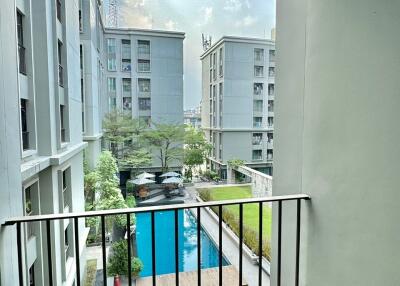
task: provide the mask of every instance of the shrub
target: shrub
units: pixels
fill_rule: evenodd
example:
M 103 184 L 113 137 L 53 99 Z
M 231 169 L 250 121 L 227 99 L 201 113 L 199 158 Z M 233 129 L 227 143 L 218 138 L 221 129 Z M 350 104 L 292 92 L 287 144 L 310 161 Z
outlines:
M 131 261 L 131 271 L 132 272 L 128 273 L 128 246 L 126 240 L 122 240 L 112 244 L 111 249 L 111 253 L 109 257 L 107 271 L 111 276 L 122 275 L 126 276 L 131 275 L 137 278 L 143 268 L 143 264 L 139 258 L 133 257 Z

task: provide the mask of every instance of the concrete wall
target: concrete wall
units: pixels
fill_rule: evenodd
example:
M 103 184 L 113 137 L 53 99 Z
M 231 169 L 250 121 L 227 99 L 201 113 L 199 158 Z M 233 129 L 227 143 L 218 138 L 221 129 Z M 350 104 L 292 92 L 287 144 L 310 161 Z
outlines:
M 285 0 L 277 2 L 277 85 L 275 138 L 274 183 L 274 195 L 306 193 L 311 195 L 312 201 L 303 205 L 300 281 L 300 285 L 314 286 L 325 285 L 400 285 L 398 256 L 400 256 L 398 219 L 400 206 L 399 177 L 398 173 L 400 129 L 398 128 L 400 103 L 399 89 L 400 57 L 400 36 L 398 32 L 400 3 L 396 1 L 302 1 Z M 283 253 L 282 285 L 293 285 L 294 263 L 294 209 L 292 204 L 285 203 L 283 218 Z M 272 264 L 272 286 L 276 281 L 276 264 Z M 276 244 L 273 244 L 273 262 L 276 261 Z M 276 241 L 276 220 L 273 225 L 274 241 Z
M 272 176 L 270 176 L 253 169 L 246 166 L 233 167 L 228 165 L 227 176 L 227 184 L 236 184 L 236 172 L 244 175 L 250 180 L 252 189 L 252 193 L 253 197 L 264 197 L 272 195 Z

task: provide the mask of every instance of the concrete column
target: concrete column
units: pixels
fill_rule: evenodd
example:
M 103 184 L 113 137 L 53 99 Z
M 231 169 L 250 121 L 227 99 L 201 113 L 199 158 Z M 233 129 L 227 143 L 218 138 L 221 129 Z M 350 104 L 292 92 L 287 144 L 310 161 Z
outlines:
M 283 0 L 277 2 L 277 61 L 275 113 L 276 125 L 274 139 L 274 196 L 296 193 L 309 193 L 313 201 L 303 204 L 302 213 L 300 285 L 314 286 L 345 285 L 400 285 L 399 263 L 400 251 L 399 244 L 400 230 L 398 223 L 400 212 L 399 169 L 400 111 L 400 32 L 400 1 L 355 1 Z M 295 209 L 293 203 L 284 203 L 282 277 L 282 285 L 294 285 L 294 257 Z M 276 210 L 274 208 L 273 234 L 272 285 L 276 285 Z

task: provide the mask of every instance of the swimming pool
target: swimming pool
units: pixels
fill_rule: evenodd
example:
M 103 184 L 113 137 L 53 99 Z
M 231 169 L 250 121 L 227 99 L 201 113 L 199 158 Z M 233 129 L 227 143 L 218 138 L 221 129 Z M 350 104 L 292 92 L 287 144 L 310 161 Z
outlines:
M 175 272 L 175 250 L 174 211 L 161 211 L 155 213 L 155 231 L 156 253 L 156 275 L 166 274 Z M 191 271 L 197 270 L 197 220 L 189 210 L 178 210 L 178 221 L 179 229 L 178 233 L 179 245 L 179 268 L 180 272 Z M 136 230 L 137 252 L 144 265 L 143 269 L 140 276 L 143 277 L 152 275 L 151 238 L 151 217 L 150 213 L 140 213 L 136 215 Z M 215 267 L 219 266 L 218 250 L 216 246 L 204 230 L 201 228 L 201 269 Z M 230 263 L 223 257 L 223 265 L 227 265 Z

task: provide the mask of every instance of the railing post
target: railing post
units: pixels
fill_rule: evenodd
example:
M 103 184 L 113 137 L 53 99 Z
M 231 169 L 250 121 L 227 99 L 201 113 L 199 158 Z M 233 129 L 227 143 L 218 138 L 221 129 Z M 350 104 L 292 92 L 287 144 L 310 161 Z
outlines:
M 258 272 L 259 277 L 258 282 L 259 280 L 259 286 L 262 286 L 262 256 L 263 258 L 262 249 L 262 241 L 263 219 L 263 203 L 261 202 L 259 202 L 259 243 L 258 247 L 259 249 L 259 267 Z
M 126 224 L 127 230 L 127 238 L 128 256 L 128 285 L 131 286 L 132 284 L 132 275 L 131 256 L 132 256 L 131 251 L 131 238 L 130 229 L 131 219 L 131 215 L 129 212 L 127 215 L 127 226 Z
M 282 201 L 279 201 L 278 204 L 278 247 L 277 252 L 278 250 L 277 265 L 277 286 L 280 286 L 281 284 L 281 243 L 282 225 Z
M 49 282 L 49 286 L 51 286 L 53 285 L 53 281 L 52 264 L 52 260 L 51 241 L 51 229 L 50 220 L 46 220 L 46 227 L 47 245 L 48 263 Z
M 151 211 L 151 231 L 152 239 L 151 243 L 152 247 L 152 285 L 155 286 L 156 286 L 156 253 L 155 234 L 155 212 L 153 211 Z
M 107 286 L 107 278 L 106 253 L 106 248 L 105 229 L 105 215 L 101 215 L 101 223 L 102 247 L 102 256 L 103 274 L 103 285 Z
M 239 204 L 239 286 L 242 286 L 243 268 L 243 225 L 243 204 Z
M 218 206 L 219 212 L 219 286 L 222 286 L 223 281 L 222 264 L 222 248 L 222 210 L 222 205 L 220 205 Z
M 174 210 L 175 222 L 175 283 L 176 281 L 175 285 L 178 286 L 179 286 L 179 245 L 178 224 L 178 210 L 176 209 Z
M 198 282 L 198 286 L 201 286 L 201 211 L 200 207 L 197 207 L 197 268 L 198 274 L 197 272 Z
M 300 226 L 301 204 L 301 200 L 299 199 L 297 199 L 297 206 L 296 231 L 296 257 L 295 276 L 295 286 L 298 286 L 299 284 L 299 269 L 300 249 Z
M 80 273 L 80 258 L 79 239 L 79 234 L 78 217 L 75 217 L 74 220 L 74 233 L 75 251 L 76 270 L 76 285 L 79 286 L 80 286 L 81 282 Z
M 23 276 L 23 272 L 22 253 L 22 249 L 21 230 L 21 224 L 22 223 L 18 222 L 16 227 L 17 229 L 17 242 L 18 260 L 18 264 L 19 278 L 19 282 L 20 286 L 22 286 L 24 285 Z

